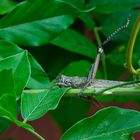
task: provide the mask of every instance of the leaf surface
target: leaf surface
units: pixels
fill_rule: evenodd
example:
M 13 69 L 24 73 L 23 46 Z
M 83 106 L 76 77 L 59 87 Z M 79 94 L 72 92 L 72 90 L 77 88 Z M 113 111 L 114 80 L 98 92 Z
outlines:
M 16 98 L 14 96 L 5 94 L 6 95 L 3 95 L 0 99 L 0 117 L 3 117 L 12 121 L 16 121 L 15 120 L 17 117 L 17 105 Z M 10 102 L 11 105 L 9 105 Z
M 96 46 L 88 39 L 81 34 L 71 29 L 69 29 L 67 30 L 60 35 L 58 37 L 51 41 L 52 44 L 56 45 L 65 49 L 69 51 L 77 53 L 82 55 L 87 56 L 91 58 L 95 58 L 96 52 Z
M 0 71 L 0 97 L 1 97 L 5 94 L 7 94 L 15 96 L 16 92 L 15 94 L 15 87 L 14 83 L 15 85 L 14 81 L 13 74 L 11 69 L 7 70 L 3 69 L 5 70 Z
M 132 110 L 117 108 L 119 107 L 109 107 L 99 111 L 94 115 L 91 117 L 84 119 L 77 123 L 67 131 L 64 134 L 61 138 L 61 140 L 119 140 L 128 140 L 132 139 L 132 134 L 140 130 L 140 112 Z
M 61 88 L 57 87 L 52 87 L 52 88 L 44 90 L 36 90 L 24 91 L 24 92 L 21 99 L 21 107 L 22 117 L 23 117 L 25 122 L 37 119 L 41 117 L 50 110 L 52 110 L 56 108 L 61 98 L 64 94 L 66 90 L 66 89 Z
M 84 7 L 82 0 L 74 2 L 75 1 L 63 0 L 65 1 L 57 0 L 47 0 L 47 4 L 45 0 L 27 0 L 18 5 L 14 10 L 0 20 L 0 37 L 6 40 L 9 40 L 18 44 L 25 46 L 39 46 L 47 43 L 69 27 L 74 21 L 75 17 L 79 14 L 78 13 L 84 11 L 80 8 Z
M 48 86 L 49 80 L 47 75 L 41 66 L 29 52 L 28 53 L 28 57 L 31 67 L 31 75 L 27 84 L 27 87 L 32 89 L 37 88 L 37 89 L 42 88 L 46 88 L 47 84 Z M 7 57 L 15 55 L 19 53 L 22 53 L 24 50 L 20 48 L 15 44 L 7 41 L 1 40 L 0 41 L 0 60 L 1 60 Z
M 139 6 L 140 0 L 134 0 L 136 1 L 132 0 L 126 0 L 128 1 L 124 0 L 119 1 L 117 0 L 111 0 L 113 1 L 107 0 L 91 0 L 90 3 L 90 5 L 97 7 L 95 9 L 96 12 L 103 13 L 103 14 L 106 13 L 111 13 L 119 11 L 124 11 L 133 9 L 135 7 Z
M 0 15 L 5 14 L 8 12 L 9 12 L 16 7 L 17 3 L 10 0 L 1 0 L 0 3 Z
M 15 84 L 15 88 L 17 96 L 19 96 L 22 92 L 22 91 L 25 87 L 27 83 L 30 76 L 30 66 L 27 54 L 27 51 L 23 51 L 23 52 L 17 54 L 9 57 L 5 57 L 7 58 L 1 60 L 0 63 L 0 68 L 1 70 L 6 69 L 12 69 L 13 73 L 14 82 Z

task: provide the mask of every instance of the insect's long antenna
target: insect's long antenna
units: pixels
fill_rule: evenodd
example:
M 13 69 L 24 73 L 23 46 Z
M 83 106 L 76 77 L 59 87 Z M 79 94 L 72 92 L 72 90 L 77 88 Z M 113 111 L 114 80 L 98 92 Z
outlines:
M 127 20 L 126 24 L 121 26 L 110 35 L 98 48 L 97 55 L 95 61 L 92 65 L 88 75 L 88 78 L 87 79 L 89 83 L 91 80 L 95 78 L 97 70 L 99 65 L 100 57 L 103 52 L 103 46 L 109 42 L 112 38 L 123 30 L 127 28 L 129 24 L 130 20 L 130 16 L 132 15 L 129 15 L 127 19 Z
M 127 28 L 130 22 L 130 20 L 131 14 L 129 14 L 128 18 L 127 16 L 127 20 L 126 24 L 121 26 L 116 30 L 103 42 L 101 46 L 103 47 L 105 45 L 115 36 L 123 30 Z

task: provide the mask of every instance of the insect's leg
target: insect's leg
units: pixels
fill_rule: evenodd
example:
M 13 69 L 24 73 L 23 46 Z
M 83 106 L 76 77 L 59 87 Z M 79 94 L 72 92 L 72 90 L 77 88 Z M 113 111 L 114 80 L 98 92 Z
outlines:
M 98 54 L 97 55 L 94 63 L 93 63 L 89 72 L 87 80 L 88 82 L 94 79 L 95 79 L 95 78 L 98 68 L 100 60 L 101 53 L 103 53 L 103 49 L 100 47 L 98 50 Z

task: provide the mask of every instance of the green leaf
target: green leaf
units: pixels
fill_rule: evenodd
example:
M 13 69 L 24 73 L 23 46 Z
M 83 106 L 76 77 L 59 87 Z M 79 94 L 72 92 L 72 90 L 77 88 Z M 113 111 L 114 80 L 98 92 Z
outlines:
M 91 66 L 91 63 L 87 62 L 89 61 L 82 60 L 81 61 L 77 61 L 70 63 L 66 68 L 65 67 L 61 73 L 65 75 L 72 76 L 81 76 L 86 77 L 88 74 L 89 70 Z
M 90 69 L 91 67 L 91 63 L 87 62 L 89 61 L 82 60 L 81 61 L 77 61 L 70 63 L 67 67 L 62 70 L 61 74 L 67 75 L 70 76 L 78 76 L 87 77 Z M 103 77 L 101 71 L 100 73 L 99 69 L 96 75 L 97 78 L 102 78 Z
M 41 66 L 35 59 L 31 54 L 28 54 L 29 61 L 31 66 L 31 75 L 29 80 L 27 84 L 27 87 L 33 89 L 41 89 L 46 88 L 49 83 L 50 82 L 46 73 Z
M 57 87 L 51 87 L 53 88 L 42 90 L 36 90 L 24 91 L 23 95 L 22 93 L 21 103 L 21 107 L 22 117 L 23 117 L 25 122 L 28 121 L 35 120 L 41 117 L 45 114 L 50 110 L 52 110 L 56 108 L 60 100 L 64 94 L 66 90 L 66 89 L 61 88 Z
M 27 51 L 23 51 L 23 52 L 17 54 L 9 57 L 5 57 L 7 58 L 1 60 L 0 63 L 0 69 L 12 69 L 13 71 L 13 76 L 15 84 L 15 88 L 17 96 L 19 96 L 22 92 L 22 91 L 25 87 L 27 83 L 30 76 L 30 66 L 27 54 Z
M 26 129 L 30 131 L 34 131 L 34 130 L 31 125 L 18 121 L 17 118 L 18 113 L 17 110 L 17 103 L 15 97 L 7 94 L 3 95 L 0 99 L 0 117 L 7 119 L 14 123 L 18 126 Z M 8 125 L 8 124 L 4 119 L 4 122 L 6 122 L 8 126 L 6 127 L 3 128 L 6 129 L 10 124 Z M 9 104 L 10 102 L 10 106 Z
M 113 95 L 115 96 L 99 96 L 95 97 L 96 100 L 104 102 L 116 102 L 117 104 L 117 102 L 121 103 L 119 102 L 124 103 L 133 102 L 131 101 L 139 102 L 140 100 L 140 96 L 136 96 L 131 94 L 132 95 L 126 96 L 125 95 L 123 96 L 124 95 L 118 96 Z
M 96 12 L 103 13 L 103 14 L 106 13 L 110 13 L 120 11 L 124 11 L 132 9 L 138 6 L 139 6 L 140 0 L 134 0 L 136 1 L 132 0 L 120 0 L 122 1 L 115 0 L 109 1 L 111 0 L 90 0 L 90 5 L 97 7 L 95 9 Z
M 4 59 L 5 58 L 10 56 L 15 55 L 22 52 L 23 50 L 20 48 L 15 44 L 14 43 L 2 40 L 0 40 L 0 53 L 1 51 L 0 56 L 0 60 Z
M 133 133 L 139 131 L 140 129 L 140 112 L 132 110 L 117 108 L 119 107 L 109 107 L 99 111 L 94 115 L 92 117 L 84 119 L 79 122 L 72 127 L 67 131 L 64 134 L 61 138 L 61 140 L 81 140 L 85 139 L 92 140 L 130 140 L 132 136 Z
M 17 3 L 10 0 L 1 0 L 0 3 L 0 15 L 4 14 L 8 12 L 9 12 L 16 7 Z
M 35 88 L 46 88 L 46 86 L 49 82 L 49 81 L 48 77 L 43 69 L 40 65 L 30 53 L 28 53 L 28 58 L 30 62 L 31 68 L 31 75 L 29 80 L 27 84 L 27 87 L 30 88 L 34 89 Z M 0 60 L 4 59 L 5 58 L 10 56 L 15 55 L 24 51 L 24 50 L 20 48 L 15 44 L 7 41 L 1 40 L 0 41 Z
M 71 24 L 72 24 L 73 20 L 70 16 L 57 16 L 59 17 L 55 17 L 42 20 L 32 22 L 28 23 L 25 23 L 21 25 L 11 26 L 13 27 L 1 28 L 0 31 L 0 37 L 7 40 L 14 42 L 17 44 L 27 46 L 37 46 L 42 45 L 48 42 L 52 39 L 54 38 L 63 31 Z
M 52 117 L 53 117 L 53 119 L 57 122 L 60 127 L 61 127 L 62 131 L 65 131 L 73 125 L 78 121 L 82 119 L 87 116 L 89 109 L 90 105 L 89 102 L 76 98 L 70 97 L 63 97 L 58 106 L 55 110 L 50 112 Z M 66 118 L 65 120 L 64 122 L 64 118 Z
M 51 41 L 51 43 L 67 50 L 73 52 L 86 56 L 87 56 L 91 58 L 95 58 L 96 54 L 96 47 L 90 40 L 83 36 L 79 33 L 71 29 L 69 29 L 67 30 L 60 35 L 58 37 Z
M 94 9 L 96 8 L 92 6 L 89 6 L 86 2 L 77 0 L 55 0 L 61 3 L 67 4 L 68 5 L 75 9 L 79 12 L 89 12 L 93 10 Z M 72 14 L 72 11 L 71 12 Z
M 15 120 L 17 117 L 17 103 L 15 97 L 11 95 L 6 94 L 4 95 L 0 98 L 0 117 L 2 117 L 12 121 L 16 121 Z
M 81 20 L 81 22 L 82 20 L 84 24 L 92 31 L 95 27 L 96 25 L 92 16 L 88 13 L 81 13 L 79 16 L 79 17 Z
M 4 70 L 0 71 L 0 97 L 4 95 L 5 93 L 11 95 L 15 96 L 15 89 L 13 76 L 11 68 L 10 70 Z
M 0 20 L 0 37 L 4 39 L 9 40 L 21 45 L 28 46 L 39 46 L 47 43 L 54 38 L 59 34 L 66 29 L 72 24 L 74 20 L 74 16 L 77 16 L 77 13 L 82 11 L 79 11 L 81 6 L 83 5 L 82 0 L 76 2 L 76 6 L 72 4 L 72 3 L 68 1 L 48 0 L 46 4 L 46 0 L 37 0 L 31 1 L 33 0 L 28 0 L 19 5 L 9 14 Z M 39 12 L 37 12 L 38 10 L 39 8 Z M 78 8 L 76 7 L 79 6 Z

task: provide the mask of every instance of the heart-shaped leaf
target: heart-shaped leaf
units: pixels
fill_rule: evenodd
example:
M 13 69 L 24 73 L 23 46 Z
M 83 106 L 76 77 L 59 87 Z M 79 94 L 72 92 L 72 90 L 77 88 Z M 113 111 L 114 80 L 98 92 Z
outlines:
M 64 134 L 61 138 L 61 140 L 104 140 L 130 140 L 132 136 L 133 133 L 140 130 L 140 112 L 132 110 L 117 108 L 119 107 L 109 107 L 99 111 L 94 115 L 93 116 L 82 120 L 76 124 L 67 131 Z

